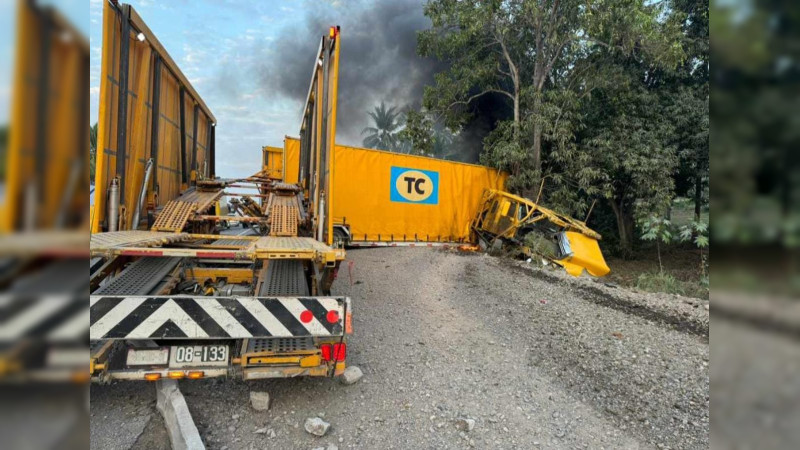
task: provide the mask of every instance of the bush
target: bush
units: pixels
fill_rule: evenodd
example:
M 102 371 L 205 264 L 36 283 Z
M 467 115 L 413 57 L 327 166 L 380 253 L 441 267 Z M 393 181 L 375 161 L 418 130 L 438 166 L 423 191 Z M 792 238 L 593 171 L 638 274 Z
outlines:
M 656 293 L 660 292 L 672 294 L 686 295 L 686 292 L 682 283 L 671 275 L 663 272 L 657 272 L 653 273 L 643 273 L 638 276 L 636 283 L 636 288 L 646 291 Z

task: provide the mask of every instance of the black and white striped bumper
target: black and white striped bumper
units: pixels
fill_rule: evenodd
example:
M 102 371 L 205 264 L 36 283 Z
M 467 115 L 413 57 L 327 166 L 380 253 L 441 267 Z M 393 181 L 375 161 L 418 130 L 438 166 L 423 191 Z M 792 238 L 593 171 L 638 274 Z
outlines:
M 350 313 L 350 299 L 346 297 L 202 297 L 180 296 L 90 296 L 90 339 L 197 339 L 291 337 L 312 336 L 340 336 L 346 331 Z

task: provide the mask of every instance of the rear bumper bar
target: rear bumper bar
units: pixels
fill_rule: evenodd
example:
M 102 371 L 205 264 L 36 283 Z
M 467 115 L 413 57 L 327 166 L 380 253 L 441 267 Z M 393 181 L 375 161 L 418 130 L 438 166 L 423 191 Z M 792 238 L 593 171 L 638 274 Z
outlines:
M 156 296 L 90 296 L 90 340 L 185 339 L 233 339 L 312 336 L 317 337 L 341 336 L 349 331 L 351 309 L 349 297 L 230 297 Z

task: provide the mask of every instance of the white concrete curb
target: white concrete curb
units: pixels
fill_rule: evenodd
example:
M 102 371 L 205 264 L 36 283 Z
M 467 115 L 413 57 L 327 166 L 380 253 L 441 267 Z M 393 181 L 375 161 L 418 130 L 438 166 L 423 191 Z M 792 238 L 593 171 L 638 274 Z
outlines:
M 164 419 L 173 450 L 205 450 L 204 444 L 194 423 L 185 399 L 180 391 L 176 380 L 167 379 L 156 381 L 157 399 L 157 407 Z

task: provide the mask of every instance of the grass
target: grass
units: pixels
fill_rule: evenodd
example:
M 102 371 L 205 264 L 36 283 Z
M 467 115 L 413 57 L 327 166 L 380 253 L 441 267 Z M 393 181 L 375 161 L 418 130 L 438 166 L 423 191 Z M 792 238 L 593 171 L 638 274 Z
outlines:
M 636 251 L 632 257 L 625 259 L 606 255 L 606 260 L 612 272 L 607 276 L 608 281 L 624 286 L 638 288 L 645 291 L 674 293 L 697 298 L 708 299 L 708 286 L 700 271 L 698 250 L 687 245 L 672 245 L 662 249 L 663 271 L 664 276 L 659 276 L 659 267 L 656 252 L 655 245 L 646 245 Z
M 644 291 L 657 293 L 660 292 L 672 294 L 685 295 L 686 293 L 683 284 L 673 276 L 665 272 L 657 272 L 653 273 L 643 273 L 639 275 L 636 281 L 635 287 Z

